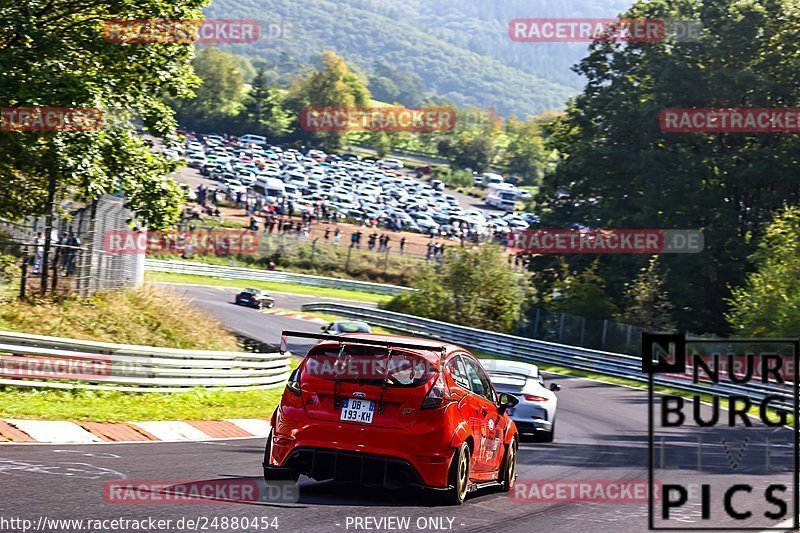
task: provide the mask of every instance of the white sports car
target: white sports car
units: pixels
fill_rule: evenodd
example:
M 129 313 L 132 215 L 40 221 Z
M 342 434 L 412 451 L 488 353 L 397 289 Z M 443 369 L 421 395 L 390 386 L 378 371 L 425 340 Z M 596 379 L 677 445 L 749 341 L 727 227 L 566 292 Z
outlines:
M 515 361 L 487 359 L 479 359 L 498 393 L 507 393 L 516 396 L 519 400 L 519 404 L 507 411 L 509 415 L 514 421 L 521 435 L 533 435 L 545 442 L 553 442 L 558 400 L 555 392 L 559 391 L 561 387 L 554 383 L 547 387 L 536 365 Z

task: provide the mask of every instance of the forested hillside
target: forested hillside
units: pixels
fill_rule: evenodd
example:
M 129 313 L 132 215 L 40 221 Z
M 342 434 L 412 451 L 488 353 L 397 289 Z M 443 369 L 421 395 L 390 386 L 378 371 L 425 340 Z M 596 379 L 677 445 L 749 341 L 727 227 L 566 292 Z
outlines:
M 209 18 L 246 18 L 259 20 L 264 28 L 270 23 L 284 22 L 289 31 L 285 38 L 271 41 L 263 38 L 254 44 L 231 46 L 232 51 L 243 54 L 275 71 L 274 76 L 285 75 L 313 61 L 322 49 L 330 49 L 345 57 L 368 74 L 387 69 L 420 78 L 428 93 L 460 105 L 475 105 L 483 108 L 496 107 L 499 113 L 526 116 L 564 107 L 565 101 L 581 87 L 581 80 L 569 68 L 585 54 L 586 45 L 555 43 L 513 43 L 507 36 L 508 21 L 518 17 L 613 17 L 625 8 L 625 1 L 616 0 L 571 2 L 569 6 L 557 1 L 538 2 L 534 5 L 524 0 L 503 0 L 496 2 L 477 0 L 235 0 L 214 0 L 206 12 Z

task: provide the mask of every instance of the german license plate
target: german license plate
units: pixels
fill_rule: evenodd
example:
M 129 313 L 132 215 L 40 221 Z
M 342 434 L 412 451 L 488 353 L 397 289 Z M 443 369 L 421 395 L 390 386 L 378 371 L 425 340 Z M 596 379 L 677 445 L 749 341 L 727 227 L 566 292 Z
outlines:
M 355 399 L 344 399 L 342 403 L 341 420 L 346 421 L 360 422 L 370 424 L 372 422 L 374 411 L 374 401 Z

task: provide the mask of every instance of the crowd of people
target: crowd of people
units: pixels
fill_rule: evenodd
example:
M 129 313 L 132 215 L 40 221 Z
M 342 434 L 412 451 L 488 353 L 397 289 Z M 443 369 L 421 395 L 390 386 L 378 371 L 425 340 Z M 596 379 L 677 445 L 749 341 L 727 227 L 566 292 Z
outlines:
M 51 241 L 52 248 L 50 252 L 53 263 L 56 267 L 60 267 L 64 276 L 71 276 L 75 274 L 77 256 L 81 245 L 81 241 L 74 231 L 63 232 L 61 237 L 57 239 L 57 233 Z M 44 264 L 45 238 L 42 232 L 38 232 L 33 243 L 33 274 L 41 274 Z

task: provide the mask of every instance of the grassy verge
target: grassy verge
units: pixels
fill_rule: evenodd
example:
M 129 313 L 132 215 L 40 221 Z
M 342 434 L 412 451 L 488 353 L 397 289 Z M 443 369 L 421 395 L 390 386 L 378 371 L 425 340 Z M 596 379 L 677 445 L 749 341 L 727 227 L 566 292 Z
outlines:
M 147 287 L 143 289 L 99 294 L 86 299 L 71 297 L 55 300 L 25 301 L 9 300 L 0 305 L 0 329 L 28 333 L 72 338 L 77 339 L 189 349 L 239 351 L 235 336 L 223 329 L 217 321 L 178 298 L 155 287 Z
M 228 391 L 197 389 L 185 392 L 168 394 L 154 393 L 137 393 L 78 390 L 70 391 L 40 390 L 29 390 L 6 387 L 0 394 L 2 401 L 0 416 L 7 418 L 112 422 L 168 420 L 217 420 L 233 418 L 268 418 L 280 400 L 283 388 L 234 392 Z
M 89 340 L 148 345 L 187 349 L 240 351 L 236 338 L 209 316 L 197 310 L 172 293 L 166 293 L 154 287 L 147 287 L 142 290 L 100 294 L 88 299 L 68 298 L 57 300 L 28 301 L 8 300 L 0 304 L 0 329 Z M 0 417 L 51 420 L 132 421 L 155 420 L 209 420 L 231 418 L 268 418 L 278 402 L 283 389 L 240 391 L 197 389 L 179 393 L 138 393 L 107 391 L 35 389 L 24 387 L 0 386 Z
M 192 284 L 238 288 L 255 288 L 263 290 L 342 299 L 372 303 L 381 303 L 391 300 L 391 296 L 360 292 L 337 289 L 321 288 L 288 283 L 222 279 L 196 275 L 152 272 L 146 272 L 146 280 L 153 282 L 163 282 Z

